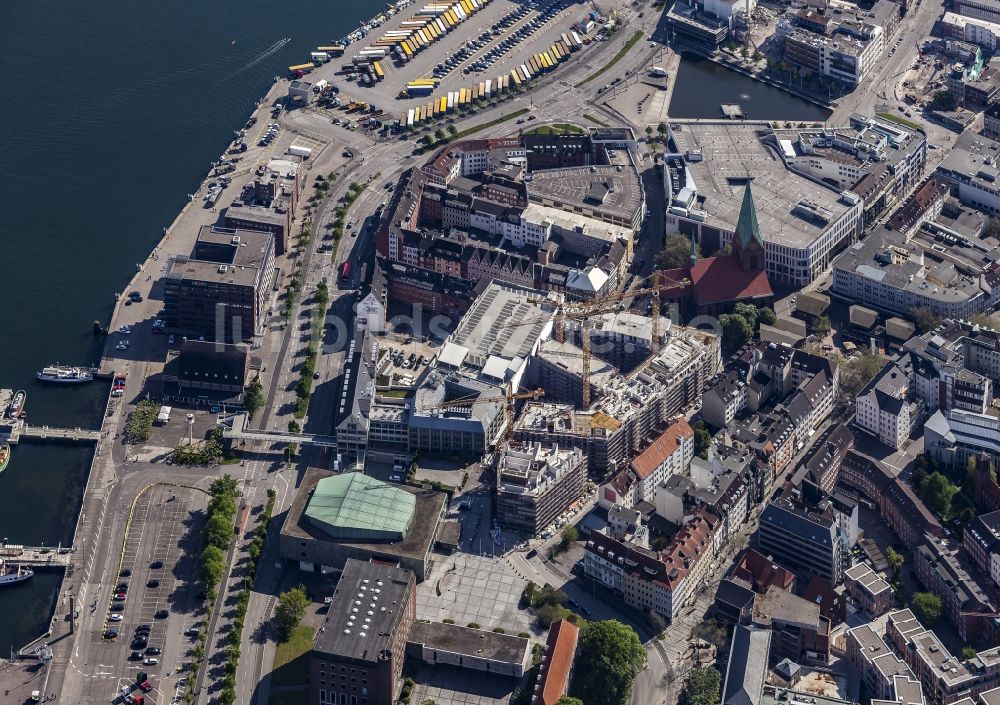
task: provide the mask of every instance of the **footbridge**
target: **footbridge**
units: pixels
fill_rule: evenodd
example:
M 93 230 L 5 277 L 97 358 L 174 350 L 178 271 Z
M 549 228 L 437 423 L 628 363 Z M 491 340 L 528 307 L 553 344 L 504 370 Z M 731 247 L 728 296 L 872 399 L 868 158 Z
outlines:
M 329 435 L 302 433 L 295 433 L 286 431 L 249 429 L 246 427 L 248 421 L 246 413 L 238 413 L 225 418 L 220 418 L 220 424 L 223 428 L 223 438 L 227 440 L 242 441 L 257 441 L 277 444 L 281 443 L 288 444 L 293 443 L 305 446 L 335 448 L 337 444 L 335 436 Z

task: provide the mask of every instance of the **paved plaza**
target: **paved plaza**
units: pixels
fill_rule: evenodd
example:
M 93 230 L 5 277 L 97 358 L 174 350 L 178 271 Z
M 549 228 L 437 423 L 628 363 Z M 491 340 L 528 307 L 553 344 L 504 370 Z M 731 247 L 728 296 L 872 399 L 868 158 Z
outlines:
M 456 554 L 436 564 L 430 578 L 417 587 L 417 618 L 438 622 L 449 619 L 462 626 L 474 623 L 485 629 L 501 627 L 511 634 L 530 631 L 531 615 L 517 607 L 526 581 L 513 573 L 511 567 L 501 560 L 465 554 Z

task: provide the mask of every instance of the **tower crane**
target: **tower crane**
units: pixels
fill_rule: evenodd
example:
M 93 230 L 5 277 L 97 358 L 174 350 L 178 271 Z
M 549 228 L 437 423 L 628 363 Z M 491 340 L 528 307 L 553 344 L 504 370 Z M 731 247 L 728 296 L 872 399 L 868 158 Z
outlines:
M 661 292 L 690 285 L 690 280 L 686 278 L 679 280 L 663 280 L 663 272 L 655 272 L 645 279 L 655 279 L 653 285 L 630 291 L 616 293 L 585 302 L 572 302 L 560 304 L 556 310 L 554 326 L 554 337 L 559 342 L 565 342 L 565 322 L 567 318 L 581 321 L 582 373 L 583 380 L 582 400 L 584 408 L 590 407 L 591 398 L 590 371 L 591 348 L 588 321 L 589 317 L 616 311 L 622 300 L 652 294 L 652 306 L 650 315 L 652 320 L 651 355 L 659 353 L 660 307 Z M 517 321 L 510 325 L 521 325 L 537 321 Z M 540 304 L 542 300 L 529 300 Z

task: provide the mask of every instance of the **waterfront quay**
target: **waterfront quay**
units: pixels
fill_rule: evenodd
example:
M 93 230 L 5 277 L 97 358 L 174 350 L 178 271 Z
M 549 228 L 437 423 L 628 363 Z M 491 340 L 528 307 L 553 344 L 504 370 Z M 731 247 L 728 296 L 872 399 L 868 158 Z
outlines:
M 226 472 L 236 478 L 250 511 L 259 513 L 269 489 L 276 493 L 275 516 L 290 504 L 297 483 L 309 467 L 327 467 L 330 453 L 308 448 L 292 467 L 282 462 L 287 439 L 283 435 L 294 410 L 297 361 L 308 344 L 299 328 L 315 314 L 311 297 L 321 279 L 331 284 L 330 312 L 351 321 L 355 289 L 339 281 L 338 269 L 345 260 L 360 264 L 374 257 L 373 238 L 388 184 L 415 164 L 413 139 L 393 139 L 331 123 L 334 113 L 311 107 L 272 117 L 272 106 L 289 93 L 289 81 L 281 79 L 262 97 L 233 146 L 246 143 L 246 150 L 223 155 L 227 163 L 214 166 L 125 287 L 108 289 L 109 298 L 118 296 L 98 372 L 126 379 L 121 397 L 109 397 L 54 613 L 47 632 L 0 671 L 0 687 L 12 701 L 27 700 L 33 690 L 68 703 L 109 703 L 144 670 L 152 683 L 151 703 L 180 702 L 190 691 L 195 702 L 211 702 L 216 683 L 207 668 L 195 678 L 187 671 L 193 643 L 185 633 L 198 625 L 207 632 L 206 658 L 218 653 L 229 625 L 222 614 L 223 589 L 208 621 L 197 567 L 207 490 L 212 481 Z M 282 227 L 283 249 L 273 259 L 274 278 L 262 300 L 250 342 L 268 401 L 245 433 L 241 464 L 209 468 L 181 466 L 167 462 L 173 449 L 190 438 L 201 439 L 217 426 L 218 414 L 207 405 L 180 408 L 141 445 L 123 442 L 129 416 L 143 398 L 161 402 L 167 365 L 191 331 L 157 323 L 165 319 L 166 284 L 206 231 L 219 226 L 238 231 L 247 225 L 226 225 L 226 209 L 246 214 L 250 208 L 232 205 L 245 190 L 288 163 L 294 166 L 294 195 Z M 606 42 L 597 43 L 552 75 L 550 96 L 536 105 L 530 95 L 454 117 L 459 129 L 497 121 L 476 134 L 485 138 L 509 133 L 513 128 L 512 112 L 528 107 L 541 123 L 590 112 L 611 124 L 618 115 L 572 87 L 603 67 L 639 28 L 649 37 L 656 24 L 651 12 L 643 23 L 632 8 L 622 12 L 625 29 Z M 267 587 L 252 593 L 240 650 L 238 705 L 265 704 L 274 645 L 252 637 L 269 618 L 283 573 L 274 559 L 257 579 Z M 315 394 L 301 428 L 321 440 L 332 431 L 345 354 L 325 351 L 316 363 Z M 338 242 L 327 236 L 336 201 L 351 181 L 368 186 L 346 214 L 358 226 Z M 588 88 L 649 67 L 657 52 L 640 46 Z M 152 624 L 149 646 L 162 650 L 155 665 L 130 659 L 132 632 L 140 624 Z M 317 175 L 338 175 L 325 200 L 309 200 Z M 243 535 L 230 552 L 224 585 L 240 583 L 230 578 L 248 543 Z M 301 293 L 286 312 L 280 295 L 298 270 Z M 292 244 L 308 221 L 312 225 L 312 243 L 300 248 Z M 44 643 L 51 649 L 51 658 L 40 664 L 34 649 Z M 122 582 L 129 582 L 127 600 L 115 602 L 115 591 Z M 380 107 L 392 114 L 397 109 L 388 103 Z M 448 80 L 461 82 L 461 70 Z M 35 427 L 22 427 L 26 437 Z

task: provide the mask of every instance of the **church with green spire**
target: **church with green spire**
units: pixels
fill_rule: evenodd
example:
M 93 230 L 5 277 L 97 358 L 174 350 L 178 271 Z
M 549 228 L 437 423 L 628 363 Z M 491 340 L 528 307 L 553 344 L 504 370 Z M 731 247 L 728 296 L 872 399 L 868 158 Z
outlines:
M 745 189 L 731 249 L 734 256 L 738 257 L 744 272 L 764 271 L 764 247 L 758 223 L 756 209 L 753 199 L 750 182 L 748 181 Z
M 745 302 L 760 306 L 770 305 L 773 300 L 773 293 L 765 271 L 765 251 L 750 183 L 748 180 L 744 192 L 739 215 L 731 244 L 731 254 L 699 259 L 697 255 L 697 244 L 692 233 L 690 262 L 686 268 L 665 272 L 666 279 L 673 282 L 688 281 L 685 287 L 672 287 L 672 298 L 685 304 L 688 315 L 717 315 L 729 311 L 737 303 Z

